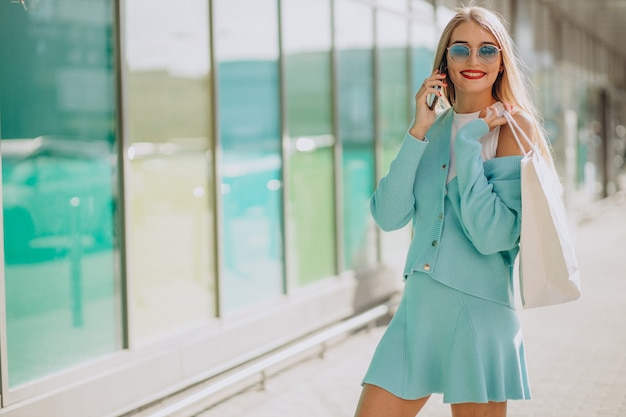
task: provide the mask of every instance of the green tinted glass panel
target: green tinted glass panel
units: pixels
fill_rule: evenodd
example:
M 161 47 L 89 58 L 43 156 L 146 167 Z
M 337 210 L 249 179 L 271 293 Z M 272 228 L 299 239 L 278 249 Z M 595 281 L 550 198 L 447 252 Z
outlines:
M 378 83 L 378 108 L 379 132 L 382 145 L 382 153 L 378 170 L 379 176 L 386 174 L 390 164 L 400 148 L 412 116 L 409 115 L 409 101 L 413 96 L 407 71 L 409 51 L 408 38 L 408 24 L 405 18 L 399 15 L 380 11 L 377 16 L 377 31 L 376 38 L 378 49 L 377 55 L 379 72 Z M 402 268 L 410 239 L 410 224 L 403 228 L 394 232 L 381 233 L 381 256 L 385 263 Z
M 293 219 L 290 248 L 294 251 L 292 261 L 295 271 L 296 284 L 301 285 L 327 277 L 335 274 L 335 243 L 333 181 L 333 151 L 331 146 L 320 140 L 315 151 L 297 151 L 291 156 L 290 163 L 293 167 L 290 173 L 290 213 Z
M 113 1 L 95 1 L 67 0 L 55 3 L 33 2 L 27 11 L 18 3 L 0 2 L 0 115 L 5 265 L 7 360 L 9 387 L 17 386 L 107 354 L 122 348 L 122 329 L 119 258 L 115 221 L 118 204 L 116 139 Z
M 319 51 L 287 52 L 285 58 L 285 76 L 287 92 L 287 117 L 290 137 L 327 135 L 332 133 L 331 76 L 330 78 L 331 59 L 329 49 Z
M 379 113 L 378 118 L 380 126 L 380 133 L 383 145 L 383 157 L 379 172 L 382 174 L 386 173 L 390 163 L 399 149 L 410 121 L 409 111 L 409 96 L 411 89 L 407 73 L 408 49 L 407 22 L 404 17 L 389 13 L 380 12 L 378 16 L 377 35 L 379 76 L 378 81 Z
M 374 151 L 373 54 L 373 19 L 371 7 L 360 3 L 344 1 L 336 3 L 336 42 L 338 50 L 339 108 L 339 121 L 342 146 L 342 167 L 344 243 L 344 268 L 349 269 L 361 269 L 377 263 L 376 230 L 369 211 L 369 200 L 374 189 L 375 179 Z
M 287 245 L 295 285 L 301 285 L 336 274 L 335 214 L 333 150 L 334 141 L 332 121 L 331 68 L 331 41 L 330 2 L 303 2 L 299 0 L 282 1 L 283 41 L 285 57 L 286 108 L 290 141 L 288 205 L 289 237 Z
M 425 1 L 412 0 L 412 5 L 415 13 L 419 13 L 422 19 L 416 22 L 412 21 L 410 26 L 411 64 L 412 71 L 411 76 L 411 89 L 413 96 L 418 91 L 425 79 L 429 77 L 432 72 L 435 48 L 437 47 L 436 30 L 433 6 Z M 411 102 L 413 111 L 415 106 L 414 100 Z
M 208 3 L 185 0 L 174 2 L 162 0 L 129 0 L 125 2 L 125 44 L 127 75 L 127 125 L 129 136 L 127 184 L 129 252 L 128 272 L 132 285 L 131 297 L 132 342 L 140 344 L 197 326 L 215 315 L 215 287 L 213 244 L 212 162 L 210 155 L 212 140 L 209 54 Z
M 274 297 L 284 291 L 283 235 L 282 230 L 282 173 L 278 65 L 278 13 L 276 2 L 272 0 L 218 0 L 213 2 L 215 10 L 216 55 L 218 60 L 219 120 L 221 147 L 220 182 L 222 197 L 222 258 L 221 279 L 224 310 L 228 312 Z

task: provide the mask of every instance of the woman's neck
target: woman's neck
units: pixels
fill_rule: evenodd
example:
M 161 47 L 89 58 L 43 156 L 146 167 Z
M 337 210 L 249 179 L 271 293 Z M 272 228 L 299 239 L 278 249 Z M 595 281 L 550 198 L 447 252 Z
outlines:
M 477 95 L 473 95 L 457 94 L 455 98 L 454 107 L 454 112 L 461 114 L 472 113 L 477 112 L 495 103 L 497 101 L 490 94 L 486 95 L 485 94 Z

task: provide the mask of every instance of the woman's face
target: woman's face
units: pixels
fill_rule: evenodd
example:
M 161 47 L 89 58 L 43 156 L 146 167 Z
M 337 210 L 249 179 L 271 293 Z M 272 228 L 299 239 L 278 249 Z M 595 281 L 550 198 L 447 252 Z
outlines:
M 501 53 L 498 52 L 492 63 L 488 63 L 478 58 L 478 48 L 484 45 L 491 45 L 500 48 L 494 36 L 475 22 L 469 21 L 460 24 L 453 30 L 448 47 L 457 44 L 465 45 L 471 49 L 469 58 L 464 62 L 457 62 L 450 56 L 450 52 L 447 52 L 448 75 L 454 85 L 457 99 L 459 98 L 459 94 L 465 94 L 469 95 L 478 94 L 491 94 L 492 87 L 497 77 L 502 65 Z

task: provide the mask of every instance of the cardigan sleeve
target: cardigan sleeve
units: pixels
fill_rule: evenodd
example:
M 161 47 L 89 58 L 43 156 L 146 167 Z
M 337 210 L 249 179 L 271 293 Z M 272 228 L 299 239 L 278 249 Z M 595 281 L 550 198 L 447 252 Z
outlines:
M 521 193 L 520 166 L 521 156 L 511 156 L 496 158 L 483 163 L 480 153 L 482 148 L 479 139 L 489 131 L 487 124 L 481 118 L 468 123 L 459 130 L 455 143 L 455 152 L 457 164 L 457 178 L 460 198 L 459 203 L 459 210 L 465 234 L 482 254 L 490 254 L 514 249 L 518 245 L 521 227 Z
M 370 210 L 375 221 L 382 230 L 387 231 L 399 229 L 406 225 L 412 219 L 415 209 L 415 200 L 413 191 L 418 165 L 429 142 L 418 140 L 407 132 L 398 153 L 392 162 L 386 175 L 380 180 L 376 189 L 370 200 Z

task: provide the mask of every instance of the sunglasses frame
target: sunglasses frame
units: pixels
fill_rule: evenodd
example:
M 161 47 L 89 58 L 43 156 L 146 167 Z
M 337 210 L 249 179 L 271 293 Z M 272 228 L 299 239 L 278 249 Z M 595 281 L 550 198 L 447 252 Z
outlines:
M 487 64 L 493 64 L 502 50 L 502 48 L 498 48 L 497 46 L 489 44 L 480 46 L 475 48 L 471 48 L 464 44 L 460 43 L 456 43 L 446 48 L 448 57 L 454 62 L 461 64 L 467 62 L 470 58 L 474 50 L 475 50 L 478 58 L 482 63 Z M 454 59 L 449 50 L 454 47 L 465 47 L 468 51 L 467 57 L 463 60 L 460 61 L 456 59 Z M 486 58 L 480 53 L 480 49 L 485 47 L 494 48 L 497 52 L 493 56 L 493 60 L 488 60 L 491 58 Z

